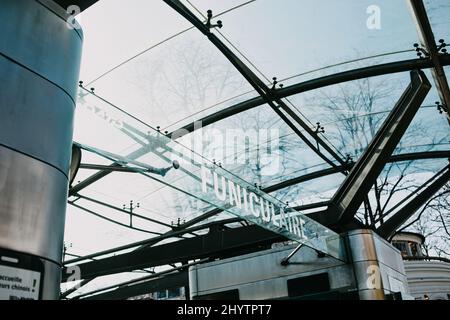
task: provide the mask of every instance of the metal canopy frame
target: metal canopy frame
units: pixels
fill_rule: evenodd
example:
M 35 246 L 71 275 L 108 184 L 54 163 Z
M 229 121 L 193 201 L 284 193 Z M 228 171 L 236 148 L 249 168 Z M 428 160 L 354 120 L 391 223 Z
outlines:
M 210 27 L 199 19 L 187 8 L 179 0 L 162 0 L 166 3 L 186 19 L 202 33 L 207 36 L 210 41 L 229 61 L 258 93 L 262 98 L 289 127 L 321 158 L 332 166 L 337 165 L 318 148 L 311 140 L 312 138 L 319 145 L 323 147 L 340 165 L 346 163 L 320 136 L 319 134 L 315 132 L 294 112 L 280 99 L 273 96 L 275 90 L 275 83 L 273 88 L 269 88 L 255 73 L 249 69 L 245 63 L 241 60 L 211 31 Z M 307 136 L 297 127 L 295 123 L 288 118 L 288 116 L 292 118 L 309 135 Z
M 281 89 L 277 89 L 273 94 L 274 98 L 281 99 L 286 98 L 297 94 L 341 83 L 373 77 L 422 69 L 428 69 L 433 68 L 433 64 L 431 60 L 427 59 L 412 59 L 359 68 L 329 75 L 287 86 Z M 207 126 L 216 122 L 263 105 L 265 102 L 262 97 L 256 97 L 206 116 L 199 120 L 203 126 Z M 173 135 L 173 132 L 182 131 L 193 132 L 195 129 L 194 123 L 190 123 L 174 131 L 169 135 Z M 450 55 L 440 56 L 440 60 L 443 66 L 450 66 Z
M 354 218 L 357 211 L 366 198 L 373 185 L 385 166 L 387 160 L 392 154 L 406 130 L 410 124 L 426 96 L 431 88 L 431 85 L 425 75 L 422 71 L 411 71 L 411 83 L 390 113 L 385 121 L 373 138 L 367 149 L 361 156 L 335 194 L 327 211 L 321 214 L 311 216 L 324 225 L 341 228 Z
M 211 114 L 201 119 L 202 125 L 207 126 L 224 119 L 266 104 L 320 157 L 329 164 L 330 168 L 306 174 L 263 188 L 265 192 L 269 193 L 325 176 L 340 173 L 346 174 L 356 165 L 346 161 L 282 100 L 293 95 L 341 83 L 372 77 L 415 70 L 431 69 L 441 101 L 442 107 L 449 118 L 450 91 L 443 66 L 450 66 L 450 56 L 438 52 L 431 26 L 422 0 L 410 0 L 410 4 L 417 23 L 419 33 L 423 45 L 428 54 L 425 58 L 405 60 L 345 71 L 280 88 L 268 86 L 215 35 L 211 32 L 210 27 L 199 19 L 178 0 L 162 0 L 187 20 L 210 40 L 212 44 L 226 57 L 255 90 L 259 96 Z M 222 258 L 266 248 L 274 242 L 283 241 L 284 238 L 255 226 L 249 226 L 231 229 L 226 228 L 227 224 L 242 221 L 237 218 L 195 226 L 223 210 L 214 209 L 175 227 L 166 233 L 144 241 L 67 261 L 66 266 L 75 264 L 81 267 L 83 279 L 90 280 L 98 276 L 153 266 L 158 266 L 203 258 Z M 448 181 L 448 169 L 443 175 L 405 206 L 409 211 L 401 210 L 390 218 L 385 228 L 379 230 L 380 235 L 388 236 L 444 184 Z M 121 287 L 110 293 L 100 294 L 92 297 L 126 298 L 132 294 L 145 292 L 149 288 L 162 288 L 173 282 L 167 277 L 174 277 L 179 284 L 186 282 L 185 274 L 181 272 L 131 286 Z M 111 173 L 117 171 L 135 173 L 118 163 L 114 163 L 109 166 L 81 164 L 82 169 L 97 170 L 99 171 L 70 189 L 69 196 L 76 196 L 84 189 Z M 380 166 L 390 162 L 398 162 L 425 159 L 450 159 L 450 151 L 433 151 L 386 156 L 380 161 Z M 206 229 L 210 229 L 207 234 L 162 245 L 155 246 L 158 242 L 172 238 L 179 238 L 183 235 Z M 84 10 L 99 0 L 81 0 L 75 1 L 54 0 L 64 8 L 74 4 Z M 136 159 L 152 151 L 149 145 L 142 145 L 139 149 L 125 156 L 130 159 Z M 139 249 L 125 254 L 82 263 L 81 262 L 132 248 Z M 196 128 L 193 122 L 169 133 L 170 137 L 181 130 L 192 133 Z M 329 201 L 297 208 L 303 210 L 329 206 Z M 157 283 L 168 280 L 166 284 Z M 319 146 L 327 152 L 324 154 Z
M 91 6 L 98 2 L 100 0 L 52 0 L 55 2 L 63 8 L 66 9 L 70 8 L 69 7 L 74 5 L 79 7 L 81 11 L 81 12 L 87 9 Z
M 433 67 L 432 61 L 428 59 L 412 59 L 351 70 L 295 84 L 281 89 L 277 89 L 273 95 L 278 99 L 282 99 L 300 93 L 321 88 L 335 84 L 383 75 L 410 71 L 418 69 L 429 69 Z M 213 124 L 218 121 L 222 120 L 265 104 L 263 97 L 257 97 L 240 103 L 207 116 L 199 120 L 204 127 Z M 104 177 L 115 171 L 114 169 L 121 166 L 118 164 L 111 164 L 111 170 L 104 168 L 70 189 L 69 195 L 72 196 Z M 146 154 L 151 151 L 148 147 L 144 146 L 128 155 L 125 157 L 131 159 L 136 159 Z M 195 124 L 191 123 L 173 131 L 168 135 L 171 137 L 177 132 L 194 132 L 195 128 Z M 450 65 L 450 55 L 440 56 L 443 65 Z M 177 134 L 176 137 L 181 138 Z
M 388 240 L 396 231 L 400 227 L 418 210 L 435 194 L 446 184 L 450 181 L 450 166 L 447 166 L 436 175 L 437 177 L 434 182 L 422 191 L 416 194 L 414 198 L 413 198 L 399 210 L 395 213 L 377 229 L 377 233 Z
M 239 255 L 250 252 L 254 252 L 255 248 L 268 249 L 273 242 L 286 241 L 286 238 L 266 230 L 254 225 L 243 227 L 228 229 L 221 228 L 222 223 L 218 223 L 210 227 L 211 231 L 204 235 L 160 245 L 149 247 L 118 255 L 76 265 L 80 268 L 82 280 L 84 279 L 146 268 L 172 264 L 183 261 L 191 261 L 197 259 L 212 258 L 210 259 Z M 68 273 L 63 271 L 63 279 L 67 279 Z
M 143 281 L 136 284 L 121 285 L 115 290 L 102 293 L 92 294 L 91 292 L 89 296 L 84 296 L 77 297 L 77 299 L 90 300 L 119 300 L 126 299 L 130 297 L 135 297 L 153 292 L 157 292 L 168 289 L 174 289 L 184 287 L 188 287 L 189 283 L 188 276 L 188 271 L 178 271 L 152 279 Z
M 450 91 L 448 83 L 441 59 L 444 55 L 438 51 L 438 45 L 435 39 L 431 25 L 423 2 L 422 0 L 409 0 L 409 3 L 416 21 L 417 30 L 421 41 L 433 64 L 432 73 L 435 81 L 436 87 L 440 97 L 442 107 L 445 111 L 448 120 L 450 123 L 449 105 L 450 107 Z
M 193 226 L 223 211 L 219 209 L 215 209 L 185 223 L 171 231 L 163 235 L 157 237 L 120 247 L 66 261 L 64 265 L 72 265 L 84 261 L 138 247 L 146 247 L 154 245 L 163 240 L 181 236 L 185 234 L 207 229 L 211 228 L 216 230 L 218 225 L 222 226 L 227 224 L 239 222 L 241 220 L 236 218 L 200 225 L 194 228 Z M 348 170 L 348 166 L 341 166 L 341 167 L 322 170 L 301 176 L 279 183 L 263 190 L 267 192 L 272 192 L 305 182 L 318 178 L 334 174 Z M 392 163 L 397 162 L 409 161 L 427 159 L 448 159 L 450 156 L 450 151 L 436 151 L 432 152 L 427 152 L 396 155 L 393 156 L 387 161 Z M 328 202 L 316 204 L 320 207 L 328 205 Z M 306 206 L 302 208 L 296 208 L 300 210 L 310 209 Z

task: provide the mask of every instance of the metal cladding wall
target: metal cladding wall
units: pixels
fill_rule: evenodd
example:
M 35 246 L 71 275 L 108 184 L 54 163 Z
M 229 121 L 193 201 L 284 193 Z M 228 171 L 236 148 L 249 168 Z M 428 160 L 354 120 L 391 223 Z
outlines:
M 30 255 L 41 260 L 44 266 L 42 299 L 55 299 L 59 297 L 59 286 L 68 184 L 68 179 L 72 141 L 74 113 L 82 45 L 82 31 L 69 28 L 64 10 L 52 1 L 44 0 L 1 0 L 0 5 L 0 29 L 2 33 L 0 40 L 0 238 L 0 248 Z
M 236 299 L 247 300 L 282 299 L 336 299 L 382 300 L 395 293 L 401 292 L 403 298 L 409 298 L 408 285 L 401 253 L 386 241 L 370 230 L 361 229 L 342 234 L 347 245 L 349 260 L 344 262 L 328 256 L 319 255 L 315 250 L 305 246 L 301 247 L 294 255 L 290 256 L 296 246 L 289 246 L 196 265 L 189 268 L 189 280 L 190 296 L 195 300 Z M 281 263 L 287 256 L 291 257 L 288 264 Z

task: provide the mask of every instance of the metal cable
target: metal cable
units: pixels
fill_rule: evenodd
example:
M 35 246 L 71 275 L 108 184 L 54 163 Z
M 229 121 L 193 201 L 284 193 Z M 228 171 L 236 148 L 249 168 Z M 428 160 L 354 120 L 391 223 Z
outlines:
M 130 58 L 127 59 L 119 64 L 108 70 L 96 78 L 87 83 L 87 85 L 91 85 L 106 76 L 118 69 L 129 62 L 141 56 L 155 48 L 165 43 L 166 43 L 175 38 L 195 28 L 196 27 L 192 26 L 179 32 L 142 51 L 138 53 Z M 257 0 L 252 0 L 245 3 L 236 6 L 226 10 L 218 14 L 217 16 L 220 16 L 232 11 L 240 8 L 252 2 L 256 1 Z
M 296 74 L 292 76 L 278 80 L 281 82 L 287 81 L 301 76 L 306 75 L 338 66 L 340 66 L 357 62 L 373 59 L 379 57 L 399 54 L 400 53 L 404 53 L 414 51 L 412 48 L 411 50 L 407 50 L 390 52 L 386 53 L 369 56 L 352 60 L 344 61 L 339 63 L 326 66 L 318 69 L 314 69 L 303 73 Z M 196 115 L 213 108 L 219 105 L 235 99 L 248 94 L 256 91 L 254 89 L 249 91 L 245 92 L 222 101 L 214 104 L 198 111 L 169 125 L 164 128 L 164 130 L 184 121 Z M 300 110 L 294 105 L 286 98 L 283 98 L 285 99 L 301 114 Z M 306 121 L 308 121 L 313 127 L 313 124 L 305 117 Z M 271 85 L 270 80 L 266 85 Z

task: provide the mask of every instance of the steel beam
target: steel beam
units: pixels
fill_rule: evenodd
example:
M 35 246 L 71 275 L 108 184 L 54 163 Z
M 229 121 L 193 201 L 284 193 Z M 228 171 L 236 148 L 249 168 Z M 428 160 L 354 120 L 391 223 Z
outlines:
M 362 79 L 364 78 L 409 71 L 417 69 L 424 69 L 431 68 L 433 65 L 429 59 L 414 59 L 384 64 L 351 70 L 303 82 L 277 90 L 273 94 L 275 99 L 281 99 L 297 94 L 313 90 L 340 83 Z M 261 97 L 256 97 L 240 103 L 207 116 L 197 121 L 202 122 L 202 127 L 210 125 L 218 121 L 222 120 L 265 104 L 265 100 Z M 92 184 L 106 176 L 112 172 L 114 168 L 121 167 L 117 164 L 111 164 L 111 170 L 107 169 L 98 172 L 70 189 L 69 195 L 72 196 Z M 195 126 L 193 122 L 176 130 L 169 134 L 171 138 L 176 132 L 194 132 Z M 134 153 L 127 155 L 127 158 L 136 159 L 150 151 L 147 147 L 143 147 Z M 450 55 L 441 57 L 442 65 L 450 65 Z
M 123 300 L 128 298 L 169 289 L 184 287 L 188 287 L 189 282 L 188 275 L 188 271 L 181 271 L 175 273 L 169 274 L 159 278 L 149 280 L 136 284 L 120 287 L 112 291 L 107 292 L 94 295 L 81 299 L 83 300 Z
M 174 228 L 175 230 L 165 233 L 157 237 L 152 238 L 110 249 L 100 252 L 94 253 L 89 255 L 76 258 L 65 262 L 65 265 L 73 264 L 107 255 L 113 254 L 118 252 L 135 248 L 148 245 L 151 246 L 156 244 L 162 241 L 167 239 L 180 237 L 185 234 L 207 229 L 212 228 L 218 225 L 223 226 L 227 224 L 235 223 L 241 221 L 238 217 L 229 219 L 207 223 L 202 225 L 190 228 L 183 228 L 183 224 L 179 227 Z
M 450 171 L 448 165 L 446 168 L 439 178 L 438 178 L 426 188 L 420 192 L 399 210 L 395 213 L 376 230 L 377 233 L 384 238 L 387 239 L 393 235 L 399 227 L 400 227 L 418 210 L 435 194 L 447 183 L 450 181 Z
M 274 98 L 281 99 L 297 94 L 341 83 L 353 81 L 371 77 L 404 72 L 420 69 L 426 69 L 434 67 L 432 63 L 429 59 L 413 59 L 371 66 L 338 73 L 302 82 L 276 90 L 273 94 Z M 265 104 L 265 100 L 261 97 L 256 97 L 206 116 L 199 120 L 203 127 L 210 125 L 216 122 Z M 192 132 L 196 129 L 194 123 L 190 123 L 174 131 L 169 135 L 171 136 L 176 132 Z M 442 65 L 450 65 L 450 55 L 441 57 Z
M 114 163 L 109 166 L 111 169 L 105 169 L 96 173 L 82 181 L 82 182 L 70 188 L 69 192 L 69 196 L 73 196 L 82 190 L 99 180 L 120 168 L 123 167 L 122 164 Z M 127 155 L 126 158 L 133 160 L 137 159 L 151 151 L 150 146 L 146 146 L 141 148 Z
M 68 264 L 75 263 L 120 251 L 141 246 L 150 246 L 162 240 L 174 237 L 178 237 L 184 234 L 205 229 L 214 224 L 221 224 L 241 221 L 237 218 L 207 224 L 192 228 L 189 228 L 209 218 L 222 212 L 224 210 L 214 209 L 188 221 L 175 230 L 156 238 L 142 241 L 128 245 L 116 248 L 75 259 L 65 262 Z M 348 169 L 347 167 L 339 167 L 337 168 L 333 168 L 321 170 L 287 180 L 263 189 L 264 192 L 269 193 L 277 191 L 294 185 L 330 175 L 335 174 Z M 392 156 L 388 161 L 392 163 L 406 161 L 433 159 L 446 159 L 450 158 L 450 151 L 432 151 L 428 152 L 411 153 Z M 304 208 L 295 208 L 299 210 Z
M 441 151 L 431 151 L 412 153 L 399 154 L 391 156 L 390 160 L 388 161 L 391 163 L 397 162 L 408 161 L 436 159 L 450 159 L 450 150 L 443 150 Z
M 178 0 L 162 0 L 181 15 L 192 24 L 210 40 L 210 41 L 228 60 L 258 93 L 273 110 L 317 155 L 332 166 L 337 165 L 323 153 L 320 148 L 310 141 L 311 137 L 319 145 L 323 147 L 331 156 L 341 164 L 346 162 L 316 133 L 297 115 L 280 99 L 274 99 L 273 95 L 276 90 L 273 88 L 271 89 L 232 52 L 215 34 L 211 32 L 210 28 L 199 19 L 182 3 Z M 294 119 L 302 128 L 302 129 L 308 133 L 308 137 L 289 119 L 287 115 Z
M 85 163 L 87 164 L 80 164 L 79 168 L 81 169 L 92 170 L 100 171 L 121 172 L 134 173 L 138 173 L 142 172 L 142 169 L 138 168 L 134 168 L 119 166 L 116 167 L 104 165 L 89 164 Z
M 212 230 L 207 234 L 166 244 L 150 247 L 94 261 L 78 264 L 81 272 L 81 279 L 89 278 L 146 268 L 164 265 L 196 259 L 226 257 L 230 255 L 236 255 L 256 251 L 267 248 L 273 243 L 286 240 L 284 237 L 256 226 L 252 226 L 221 230 Z M 62 279 L 67 280 L 68 273 L 64 270 Z
M 321 214 L 313 215 L 312 218 L 324 225 L 330 227 L 335 227 L 343 225 L 352 220 L 376 180 L 417 112 L 430 89 L 431 85 L 425 75 L 422 71 L 411 71 L 411 83 L 393 109 L 369 145 L 367 149 L 352 168 L 349 174 L 332 199 L 332 203 L 326 212 Z
M 412 12 L 415 19 L 418 33 L 421 42 L 428 54 L 433 64 L 432 74 L 444 109 L 448 120 L 450 121 L 449 106 L 450 108 L 450 91 L 446 75 L 440 57 L 444 55 L 444 54 L 439 53 L 436 40 L 428 17 L 426 9 L 422 0 L 409 0 L 409 4 Z

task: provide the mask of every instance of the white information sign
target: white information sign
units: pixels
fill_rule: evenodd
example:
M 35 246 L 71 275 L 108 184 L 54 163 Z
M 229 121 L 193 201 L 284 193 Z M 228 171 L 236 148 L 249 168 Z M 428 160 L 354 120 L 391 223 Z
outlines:
M 39 272 L 0 265 L 0 300 L 39 300 L 39 295 L 41 274 Z

